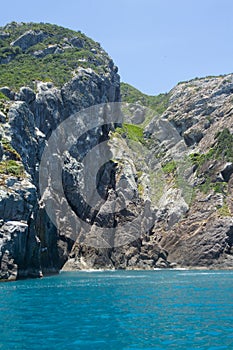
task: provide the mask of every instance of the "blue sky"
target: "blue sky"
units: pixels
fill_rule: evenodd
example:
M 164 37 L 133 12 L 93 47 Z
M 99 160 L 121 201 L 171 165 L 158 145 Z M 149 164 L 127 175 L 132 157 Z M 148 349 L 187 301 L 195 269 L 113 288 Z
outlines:
M 80 30 L 100 43 L 113 59 L 119 69 L 121 80 L 129 83 L 144 92 L 152 95 L 168 91 L 180 81 L 203 76 L 224 74 L 233 72 L 233 0 L 227 0 L 89 0 L 42 0 L 38 1 L 24 0 L 2 1 L 1 10 L 0 26 L 12 21 L 19 21 L 50 22 L 76 30 Z

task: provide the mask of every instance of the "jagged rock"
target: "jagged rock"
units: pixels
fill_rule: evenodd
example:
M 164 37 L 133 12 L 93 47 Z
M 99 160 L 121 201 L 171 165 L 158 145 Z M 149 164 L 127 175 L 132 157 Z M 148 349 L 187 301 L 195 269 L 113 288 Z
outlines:
M 8 33 L 4 32 L 0 32 L 0 40 L 8 39 L 7 38 L 11 35 Z
M 15 221 L 25 223 L 25 235 L 27 239 L 25 259 L 16 260 L 17 254 L 13 248 L 13 243 L 7 249 L 9 253 L 3 254 L 2 265 L 3 270 L 12 270 L 11 275 L 15 277 L 39 276 L 41 270 L 45 274 L 58 272 L 65 263 L 75 242 L 74 233 L 69 230 L 69 226 L 65 224 L 63 228 L 58 231 L 49 218 L 44 208 L 43 199 L 39 200 L 38 168 L 46 140 L 59 124 L 67 118 L 85 108 L 104 102 L 120 101 L 119 77 L 114 70 L 108 69 L 104 72 L 98 74 L 92 69 L 78 69 L 75 77 L 61 88 L 56 87 L 51 83 L 37 82 L 36 93 L 28 87 L 22 87 L 19 92 L 14 96 L 15 102 L 9 106 L 6 125 L 3 130 L 4 136 L 19 155 L 25 168 L 25 179 L 13 177 L 6 174 L 1 179 L 5 185 L 0 188 L 0 211 L 3 223 L 4 232 L 8 232 L 6 221 Z M 86 215 L 84 202 L 72 192 L 81 176 L 78 175 L 79 161 L 77 157 L 91 149 L 103 136 L 103 129 L 92 131 L 90 139 L 86 144 L 81 142 L 76 145 L 77 151 L 73 150 L 76 158 L 72 158 L 72 152 L 67 152 L 67 167 L 64 173 L 65 187 L 69 200 L 75 204 L 82 215 Z M 12 45 L 18 45 L 24 50 L 44 39 L 44 34 L 29 31 L 15 41 Z M 91 263 L 87 261 L 88 266 L 104 267 L 108 265 L 114 267 L 104 250 L 102 254 L 90 255 Z M 107 176 L 100 181 L 101 190 L 104 194 L 112 175 L 108 175 L 108 166 L 104 172 Z M 105 222 L 106 218 L 101 207 L 96 218 L 96 222 Z M 83 46 L 84 42 L 78 42 L 74 40 L 74 44 Z M 97 168 L 101 158 L 95 160 Z M 106 63 L 108 65 L 108 57 L 104 52 Z M 109 136 L 107 128 L 103 137 Z M 1 278 L 6 279 L 5 271 Z M 6 93 L 11 94 L 10 88 Z M 6 245 L 2 244 L 3 251 Z M 81 126 L 83 121 L 79 120 Z M 78 265 L 84 266 L 82 262 Z M 34 273 L 31 267 L 35 268 Z M 13 242 L 13 237 L 9 240 Z
M 33 31 L 34 30 L 29 30 L 22 35 L 13 42 L 11 44 L 12 46 L 16 46 L 20 47 L 23 51 L 25 51 L 30 47 L 35 45 L 41 42 L 47 37 L 48 37 L 48 34 L 41 31 L 37 32 Z
M 19 100 L 24 101 L 28 104 L 32 103 L 35 100 L 36 96 L 35 92 L 32 89 L 28 87 L 22 87 L 21 86 L 20 91 L 18 98 Z
M 31 176 L 35 177 L 35 169 L 39 161 L 38 156 L 37 146 L 38 142 L 38 138 L 36 134 L 34 114 L 30 110 L 26 102 L 16 101 L 11 107 L 8 113 L 9 123 L 11 129 L 9 133 L 11 136 L 12 141 L 12 145 L 20 155 L 22 159 L 24 166 Z
M 69 39 L 69 42 L 75 47 L 79 48 L 83 48 L 85 44 L 84 40 L 81 39 L 77 37 L 72 37 L 74 38 Z
M 5 123 L 6 121 L 6 117 L 4 113 L 0 111 L 0 123 Z
M 60 88 L 49 82 L 35 82 L 35 91 L 23 86 L 17 94 L 5 87 L 0 89 L 10 100 L 4 108 L 5 115 L 1 116 L 1 133 L 5 143 L 0 149 L 0 160 L 11 160 L 8 152 L 16 152 L 18 165 L 23 165 L 23 174 L 14 177 L 2 168 L 0 176 L 0 265 L 0 278 L 6 280 L 56 272 L 62 268 L 66 270 L 79 269 L 147 269 L 177 267 L 201 267 L 232 268 L 233 264 L 232 193 L 232 161 L 225 159 L 212 159 L 210 149 L 217 145 L 216 132 L 227 127 L 232 134 L 233 111 L 232 106 L 233 76 L 199 79 L 177 85 L 169 94 L 170 98 L 169 105 L 161 118 L 157 115 L 148 116 L 145 107 L 137 104 L 130 108 L 127 122 L 137 124 L 149 122 L 144 131 L 145 139 L 132 142 L 129 136 L 119 134 L 114 124 L 91 129 L 74 142 L 71 148 L 62 152 L 65 164 L 62 172 L 63 190 L 74 215 L 86 223 L 72 227 L 67 217 L 61 193 L 54 195 L 56 203 L 62 204 L 55 212 L 52 222 L 45 210 L 45 203 L 51 198 L 50 185 L 59 189 L 59 179 L 48 176 L 48 188 L 40 195 L 38 170 L 43 150 L 51 134 L 60 124 L 72 115 L 78 115 L 72 127 L 81 130 L 88 125 L 86 118 L 76 114 L 81 110 L 100 103 L 120 101 L 119 76 L 112 60 L 96 44 L 89 48 L 91 59 L 83 59 L 92 66 L 88 68 L 81 68 L 82 57 L 72 72 L 73 77 Z M 74 37 L 70 39 L 64 38 L 58 43 L 31 54 L 42 59 L 45 55 L 61 52 L 67 49 L 89 47 L 84 39 Z M 45 39 L 48 35 L 43 32 L 28 31 L 11 44 L 20 47 L 24 51 Z M 110 160 L 102 165 L 102 148 L 89 160 L 92 165 L 88 174 L 81 162 L 90 151 L 102 142 L 106 142 Z M 96 198 L 89 184 L 94 176 L 99 196 L 93 208 L 81 191 L 89 188 L 89 198 Z M 55 162 L 61 157 L 54 147 L 54 168 L 58 173 L 59 169 Z M 105 118 L 93 113 L 93 121 L 105 122 Z M 100 231 L 102 227 L 112 229 L 110 236 Z M 50 170 L 45 167 L 44 172 L 48 175 Z M 64 129 L 64 138 L 69 136 Z M 58 229 L 53 225 L 59 221 Z M 197 155 L 190 158 L 190 152 Z
M 13 280 L 19 277 L 39 277 L 43 275 L 40 269 L 40 243 L 36 236 L 32 234 L 27 224 L 22 222 L 16 221 L 7 221 L 0 229 L 0 244 L 1 248 L 0 255 L 0 278 L 6 280 Z M 28 252 L 28 248 L 30 248 L 30 253 Z
M 14 100 L 15 94 L 9 87 L 1 87 L 0 90 L 1 94 L 2 93 L 11 100 Z
M 230 178 L 233 173 L 233 163 L 229 162 L 225 164 L 223 170 L 222 168 L 221 174 L 224 180 L 224 181 L 228 182 Z
M 201 130 L 197 130 L 196 128 L 194 129 L 188 129 L 188 130 L 184 132 L 184 139 L 187 146 L 191 146 L 199 143 L 202 138 L 203 138 L 203 134 Z
M 3 148 L 1 142 L 0 144 L 0 162 L 2 160 L 3 154 Z
M 49 45 L 48 47 L 43 50 L 35 51 L 33 52 L 33 56 L 37 57 L 38 58 L 42 58 L 46 56 L 47 55 L 55 53 L 60 53 L 65 52 L 61 49 L 60 49 L 58 45 Z
M 1 218 L 5 221 L 15 220 L 16 221 L 23 221 L 28 222 L 35 208 L 37 201 L 36 189 L 34 185 L 27 179 L 19 180 L 15 177 L 8 177 L 5 182 L 5 186 L 0 186 L 0 206 Z M 8 192 L 8 188 L 12 189 Z

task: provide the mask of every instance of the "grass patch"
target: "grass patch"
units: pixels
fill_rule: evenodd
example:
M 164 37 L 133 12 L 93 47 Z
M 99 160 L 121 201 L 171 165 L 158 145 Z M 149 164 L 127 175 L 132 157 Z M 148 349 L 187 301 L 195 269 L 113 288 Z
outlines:
M 24 175 L 24 168 L 22 164 L 22 163 L 12 160 L 8 160 L 4 161 L 1 161 L 0 164 L 0 174 L 11 175 L 19 177 L 23 177 Z
M 0 100 L 9 100 L 9 98 L 4 94 L 0 91 Z
M 227 217 L 231 216 L 231 213 L 226 203 L 224 203 L 222 207 L 218 209 L 218 212 L 221 217 Z
M 174 173 L 177 168 L 176 162 L 173 159 L 172 161 L 165 163 L 167 164 L 162 165 L 163 172 L 166 174 L 169 174 Z
M 49 81 L 53 82 L 57 86 L 61 86 L 72 78 L 72 72 L 79 67 L 97 69 L 94 64 L 89 63 L 93 57 L 92 53 L 86 50 L 71 49 L 59 54 L 50 54 L 41 59 L 28 55 L 23 54 L 16 57 L 14 60 L 7 64 L 2 64 L 0 67 L 0 86 L 5 86 L 6 85 L 14 89 L 17 89 L 24 85 L 34 88 L 33 81 L 39 80 L 44 82 Z M 78 60 L 86 58 L 87 62 L 81 62 Z
M 21 156 L 19 154 L 12 146 L 9 141 L 3 138 L 1 141 L 1 142 L 3 146 L 4 151 L 11 154 L 11 155 L 14 159 L 19 161 L 21 160 Z
M 210 176 L 206 176 L 205 182 L 197 187 L 202 191 L 202 192 L 206 194 L 210 192 L 212 190 L 216 193 L 226 194 L 227 192 L 227 183 L 225 182 L 212 182 Z
M 132 141 L 144 143 L 143 128 L 142 128 L 138 126 L 137 125 L 124 123 L 122 126 L 123 127 L 117 127 L 115 131 L 122 136 L 127 138 Z
M 142 197 L 144 193 L 144 188 L 141 182 L 140 184 L 139 182 L 138 187 L 138 192 L 140 197 Z
M 196 167 L 200 167 L 207 161 L 213 159 L 215 159 L 215 150 L 214 148 L 210 148 L 210 149 L 206 154 L 194 153 L 190 154 L 189 157 L 190 160 L 192 164 L 198 166 Z

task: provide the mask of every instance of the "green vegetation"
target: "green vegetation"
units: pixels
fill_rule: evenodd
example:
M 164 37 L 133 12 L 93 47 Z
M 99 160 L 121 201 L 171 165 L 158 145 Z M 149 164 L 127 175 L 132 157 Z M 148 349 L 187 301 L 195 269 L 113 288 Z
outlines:
M 227 161 L 233 161 L 233 134 L 230 133 L 229 129 L 225 128 L 224 127 L 223 131 L 217 133 L 215 137 L 215 138 L 217 141 L 214 147 L 215 153 L 217 159 L 224 159 Z
M 14 160 L 7 160 L 5 161 L 1 161 L 0 164 L 0 174 L 13 175 L 13 176 L 22 177 L 24 176 L 24 168 L 22 164 L 22 163 L 19 162 Z
M 121 126 L 123 127 L 117 127 L 115 131 L 122 136 L 127 138 L 130 140 L 143 143 L 144 141 L 143 132 L 143 128 L 140 127 L 136 125 L 126 123 Z
M 175 172 L 176 168 L 177 168 L 176 163 L 173 159 L 172 161 L 165 163 L 167 164 L 162 165 L 163 172 L 167 174 L 170 174 Z
M 156 113 L 160 115 L 167 109 L 169 102 L 169 97 L 170 97 L 169 93 L 161 94 L 160 94 L 156 96 L 151 96 L 144 94 L 132 86 L 128 84 L 124 83 L 121 83 L 121 90 L 122 102 L 133 103 L 139 102 L 141 104 L 149 108 L 153 109 Z
M 204 154 L 196 153 L 190 154 L 189 157 L 193 165 L 196 165 L 198 174 L 203 174 L 203 166 L 205 169 L 205 182 L 197 187 L 203 192 L 207 194 L 210 190 L 214 190 L 215 193 L 227 193 L 227 184 L 224 182 L 216 182 L 215 177 L 214 169 L 210 168 L 210 170 L 207 161 L 222 161 L 233 162 L 233 136 L 227 128 L 226 128 L 219 132 L 215 136 L 215 141 L 212 147 L 208 152 Z
M 9 99 L 6 95 L 1 92 L 0 93 L 0 100 L 8 101 Z
M 197 167 L 200 167 L 207 161 L 215 158 L 215 150 L 214 148 L 210 148 L 210 149 L 206 154 L 194 153 L 190 154 L 189 157 L 193 165 L 197 165 Z
M 8 47 L 4 46 L 0 48 L 0 57 L 3 59 L 8 57 L 9 56 L 14 56 L 19 54 L 23 52 L 22 51 L 21 48 L 16 46 L 17 47 L 10 46 L 12 47 Z
M 66 82 L 72 78 L 74 72 L 78 67 L 89 68 L 89 67 L 98 72 L 104 69 L 105 61 L 107 56 L 103 51 L 100 55 L 100 45 L 80 32 L 76 32 L 59 26 L 41 23 L 18 24 L 13 21 L 10 25 L 0 28 L 0 30 L 10 34 L 8 38 L 0 41 L 0 59 L 12 58 L 9 63 L 0 64 L 0 86 L 8 86 L 13 89 L 17 89 L 24 85 L 34 88 L 33 81 L 52 81 L 56 86 L 61 86 Z M 10 43 L 29 30 L 42 31 L 47 34 L 44 41 L 28 48 L 26 52 L 22 53 L 21 47 L 12 47 Z M 44 49 L 50 45 L 57 45 L 61 50 L 66 43 L 66 40 L 76 37 L 82 41 L 84 47 L 76 48 L 67 48 L 60 53 L 47 55 L 42 58 L 37 58 L 32 55 L 33 52 Z M 97 55 L 90 51 L 95 48 Z
M 194 165 L 197 165 L 198 167 L 202 166 L 205 162 L 209 160 L 218 159 L 228 161 L 233 161 L 233 134 L 230 133 L 229 129 L 226 128 L 222 131 L 217 133 L 215 137 L 215 143 L 211 149 L 205 154 L 194 153 L 189 155 L 190 159 Z
M 139 182 L 138 187 L 138 192 L 141 198 L 143 196 L 144 192 L 144 188 L 141 182 L 140 184 Z
M 52 39 L 51 43 L 54 43 L 54 35 L 57 39 L 57 43 L 58 42 L 63 38 L 65 37 L 69 39 L 73 37 L 74 36 L 81 38 L 89 39 L 87 40 L 93 44 L 93 40 L 88 38 L 83 34 L 79 31 L 70 30 L 70 29 L 60 26 L 48 23 L 22 23 L 18 24 L 17 22 L 11 22 L 11 23 L 7 25 L 4 27 L 0 27 L 1 32 L 2 31 L 10 34 L 10 37 L 3 40 L 1 40 L 5 43 L 6 41 L 8 44 L 16 39 L 27 31 L 30 30 L 39 31 L 37 32 L 42 31 L 48 34 L 48 36 Z
M 61 86 L 66 82 L 72 78 L 72 72 L 80 66 L 85 68 L 90 67 L 94 69 L 96 67 L 92 64 L 88 63 L 94 55 L 86 50 L 70 49 L 61 54 L 52 54 L 48 55 L 43 58 L 36 58 L 30 55 L 26 55 L 22 54 L 16 57 L 14 60 L 7 64 L 2 64 L 0 67 L 0 85 L 6 85 L 12 88 L 17 89 L 24 85 L 34 88 L 33 81 L 39 80 L 40 81 L 51 81 L 57 86 Z M 78 60 L 86 58 L 87 62 L 81 62 Z
M 8 140 L 4 139 L 2 139 L 1 142 L 3 146 L 4 151 L 10 154 L 12 158 L 14 158 L 16 160 L 20 161 L 21 159 L 21 158 L 18 152 L 13 148 Z
M 224 217 L 228 217 L 231 216 L 231 213 L 229 209 L 227 204 L 225 202 L 222 207 L 218 209 L 218 214 L 219 212 L 220 216 Z
M 210 192 L 212 190 L 214 190 L 215 193 L 226 193 L 227 191 L 227 186 L 226 182 L 213 182 L 210 176 L 207 175 L 205 178 L 205 182 L 197 187 L 202 191 L 202 192 L 206 194 Z
M 227 191 L 227 183 L 225 182 L 217 182 L 213 183 L 212 187 L 215 193 L 226 193 Z

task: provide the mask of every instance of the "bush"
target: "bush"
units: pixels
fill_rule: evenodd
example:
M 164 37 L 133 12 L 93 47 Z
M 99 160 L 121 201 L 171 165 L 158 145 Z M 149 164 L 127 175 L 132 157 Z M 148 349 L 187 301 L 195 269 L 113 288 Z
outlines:
M 225 158 L 226 161 L 233 161 L 233 136 L 227 128 L 224 128 L 223 131 L 217 133 L 215 137 L 215 138 L 217 141 L 214 148 L 215 148 L 215 151 L 216 157 L 220 159 Z
M 176 168 L 177 168 L 176 163 L 173 159 L 172 161 L 165 163 L 167 164 L 162 165 L 163 172 L 167 174 L 170 174 L 175 172 Z
M 124 83 L 121 83 L 121 92 L 122 102 L 133 103 L 139 102 L 143 105 L 154 110 L 156 113 L 160 115 L 167 109 L 169 102 L 170 95 L 168 93 L 162 94 L 160 94 L 156 96 L 150 96 L 143 93 L 132 86 L 128 84 Z
M 220 216 L 224 217 L 228 217 L 231 216 L 231 213 L 226 203 L 224 203 L 222 207 L 218 209 L 218 214 L 219 212 Z
M 138 142 L 144 143 L 143 128 L 142 128 L 138 126 L 137 125 L 124 123 L 120 129 L 120 127 L 116 128 L 116 132 L 126 137 L 130 140 Z
M 5 161 L 1 161 L 0 164 L 0 174 L 13 175 L 13 176 L 22 177 L 24 176 L 24 168 L 22 164 L 22 163 L 12 160 L 9 160 Z

